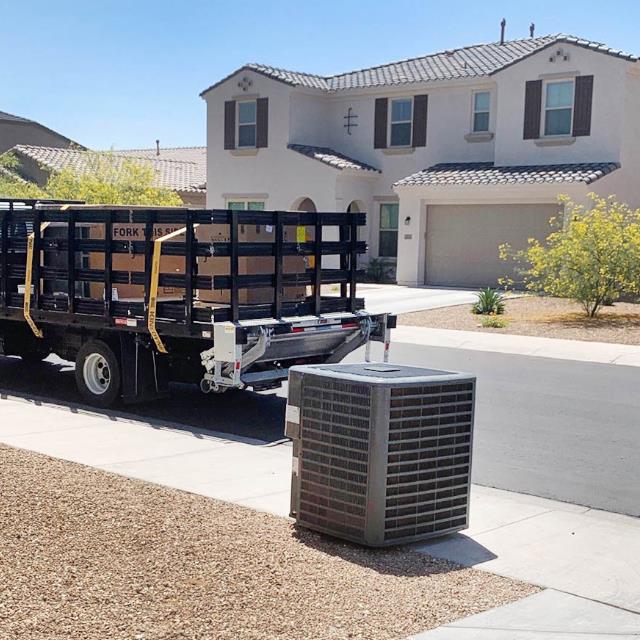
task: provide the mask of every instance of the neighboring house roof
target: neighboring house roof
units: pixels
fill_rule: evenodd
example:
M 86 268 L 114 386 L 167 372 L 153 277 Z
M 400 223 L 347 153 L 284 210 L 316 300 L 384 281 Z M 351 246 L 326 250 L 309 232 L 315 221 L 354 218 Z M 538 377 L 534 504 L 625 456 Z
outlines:
M 114 153 L 115 161 L 124 161 L 125 157 L 135 162 L 144 163 L 150 163 L 154 170 L 156 177 L 156 186 L 182 192 L 204 192 L 206 188 L 206 167 L 201 163 L 144 157 L 118 155 Z M 105 152 L 91 152 L 74 149 L 66 149 L 25 145 L 17 145 L 11 150 L 19 156 L 24 156 L 32 159 L 42 166 L 52 171 L 58 171 L 65 168 L 70 168 L 80 172 L 88 170 L 91 159 L 91 153 L 107 153 Z
M 172 160 L 201 163 L 206 167 L 206 146 L 193 146 L 189 147 L 160 147 L 159 154 L 157 148 L 129 149 L 120 150 L 118 149 L 110 151 L 114 154 L 131 157 L 141 157 L 164 160 Z
M 34 121 L 18 116 L 1 111 L 0 112 L 0 121 L 22 122 L 25 123 L 33 123 Z
M 492 163 L 440 163 L 399 180 L 394 186 L 431 186 L 521 184 L 552 183 L 565 183 L 580 182 L 588 185 L 619 168 L 621 164 L 610 162 L 606 163 L 591 163 L 518 166 L 496 166 Z
M 301 154 L 324 163 L 339 170 L 347 169 L 380 173 L 379 170 L 367 164 L 348 157 L 330 148 L 297 144 L 289 144 L 288 148 Z
M 69 138 L 36 121 L 30 119 L 0 111 L 0 122 L 8 122 L 16 124 L 22 124 L 33 125 L 50 132 L 63 139 L 78 146 L 79 148 L 84 149 L 81 145 L 79 145 Z
M 638 57 L 597 42 L 565 34 L 558 34 L 532 38 L 473 45 L 331 76 L 325 76 L 291 71 L 260 64 L 250 63 L 203 91 L 203 95 L 237 73 L 247 69 L 293 86 L 299 86 L 333 92 L 342 90 L 467 78 L 489 76 L 546 48 L 563 43 L 577 46 L 631 61 L 637 61 Z

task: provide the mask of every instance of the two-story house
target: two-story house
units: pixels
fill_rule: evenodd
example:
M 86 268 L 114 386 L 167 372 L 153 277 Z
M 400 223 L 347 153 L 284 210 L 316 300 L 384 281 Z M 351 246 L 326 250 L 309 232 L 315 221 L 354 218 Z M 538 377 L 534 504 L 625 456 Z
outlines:
M 399 284 L 468 285 L 492 284 L 506 271 L 497 249 L 505 241 L 522 248 L 530 237 L 544 238 L 550 231 L 548 219 L 559 212 L 558 194 L 586 203 L 589 191 L 612 194 L 634 206 L 640 206 L 640 67 L 637 58 L 601 44 L 562 34 L 477 45 L 328 77 L 290 71 L 257 64 L 246 65 L 201 93 L 207 103 L 207 207 L 367 211 L 369 253 L 395 264 Z

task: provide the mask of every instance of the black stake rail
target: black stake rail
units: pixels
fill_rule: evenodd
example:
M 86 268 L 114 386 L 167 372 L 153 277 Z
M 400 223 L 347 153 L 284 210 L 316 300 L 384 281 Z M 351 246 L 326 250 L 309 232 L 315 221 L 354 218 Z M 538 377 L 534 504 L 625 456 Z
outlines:
M 357 229 L 366 223 L 366 213 L 210 210 L 201 209 L 81 206 L 51 202 L 0 199 L 0 316 L 18 318 L 24 300 L 15 283 L 24 282 L 26 267 L 27 228 L 32 228 L 34 235 L 33 283 L 32 316 L 36 321 L 84 324 L 122 325 L 122 318 L 138 320 L 128 325 L 144 332 L 147 318 L 153 249 L 159 225 L 185 228 L 181 240 L 162 242 L 162 256 L 184 256 L 185 273 L 160 273 L 158 285 L 183 290 L 182 301 L 159 301 L 157 307 L 157 331 L 171 335 L 196 335 L 200 330 L 198 324 L 219 321 L 310 315 L 339 311 L 355 312 L 363 307 L 363 300 L 356 298 L 356 284 L 363 274 L 357 268 L 358 256 L 366 251 L 366 243 L 357 240 Z M 239 258 L 265 256 L 274 258 L 273 273 L 239 274 Z M 196 291 L 203 290 L 229 290 L 229 306 L 213 308 L 195 304 Z M 196 225 L 229 225 L 229 242 L 202 242 L 197 239 Z M 229 258 L 229 274 L 210 276 L 198 274 L 199 259 L 212 256 Z M 239 229 L 241 225 L 273 226 L 275 231 L 272 242 L 242 241 Z M 113 284 L 142 285 L 145 296 L 139 303 L 113 300 Z M 272 287 L 273 303 L 240 305 L 239 290 Z M 113 269 L 113 257 L 119 254 L 144 257 L 144 272 Z M 306 256 L 312 264 L 297 273 L 283 270 L 284 257 Z M 308 286 L 306 301 L 284 302 L 284 290 L 292 286 Z M 310 241 L 303 232 L 294 235 L 303 242 L 285 242 L 286 227 L 312 227 L 315 237 Z M 80 294 L 89 282 L 104 283 L 104 295 L 99 301 Z M 130 239 L 113 239 L 114 224 L 139 225 Z M 89 254 L 103 254 L 104 269 L 88 268 L 77 258 Z M 66 233 L 52 237 L 40 232 L 42 223 L 50 223 L 55 227 L 66 226 Z M 48 294 L 45 282 L 66 282 L 66 294 Z M 327 284 L 340 284 L 340 296 L 322 296 L 321 286 Z M 46 255 L 66 253 L 65 266 L 50 266 Z M 339 256 L 339 268 L 322 268 L 325 256 Z M 325 240 L 325 227 L 339 227 L 339 240 Z M 89 238 L 86 229 L 103 228 L 99 238 Z M 23 228 L 22 234 L 13 230 Z

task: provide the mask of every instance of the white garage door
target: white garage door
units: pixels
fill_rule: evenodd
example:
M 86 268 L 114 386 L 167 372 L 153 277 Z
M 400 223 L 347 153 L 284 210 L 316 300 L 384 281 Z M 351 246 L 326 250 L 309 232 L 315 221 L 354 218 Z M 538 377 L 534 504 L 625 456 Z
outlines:
M 501 205 L 432 205 L 427 208 L 427 229 L 425 277 L 426 283 L 431 285 L 475 287 L 479 286 L 496 285 L 499 278 L 510 272 L 510 265 L 500 259 L 498 247 L 505 242 L 518 249 L 526 247 L 528 238 L 533 237 L 543 240 L 552 230 L 549 225 L 549 219 L 558 213 L 558 204 L 539 204 Z

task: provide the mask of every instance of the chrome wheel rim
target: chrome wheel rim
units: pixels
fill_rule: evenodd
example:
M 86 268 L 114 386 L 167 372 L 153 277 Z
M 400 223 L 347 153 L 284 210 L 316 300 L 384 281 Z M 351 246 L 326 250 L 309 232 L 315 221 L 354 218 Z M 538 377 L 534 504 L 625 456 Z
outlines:
M 85 383 L 90 392 L 95 395 L 102 395 L 108 391 L 111 383 L 111 372 L 107 360 L 101 354 L 95 353 L 89 355 L 85 360 L 83 367 L 83 375 Z

